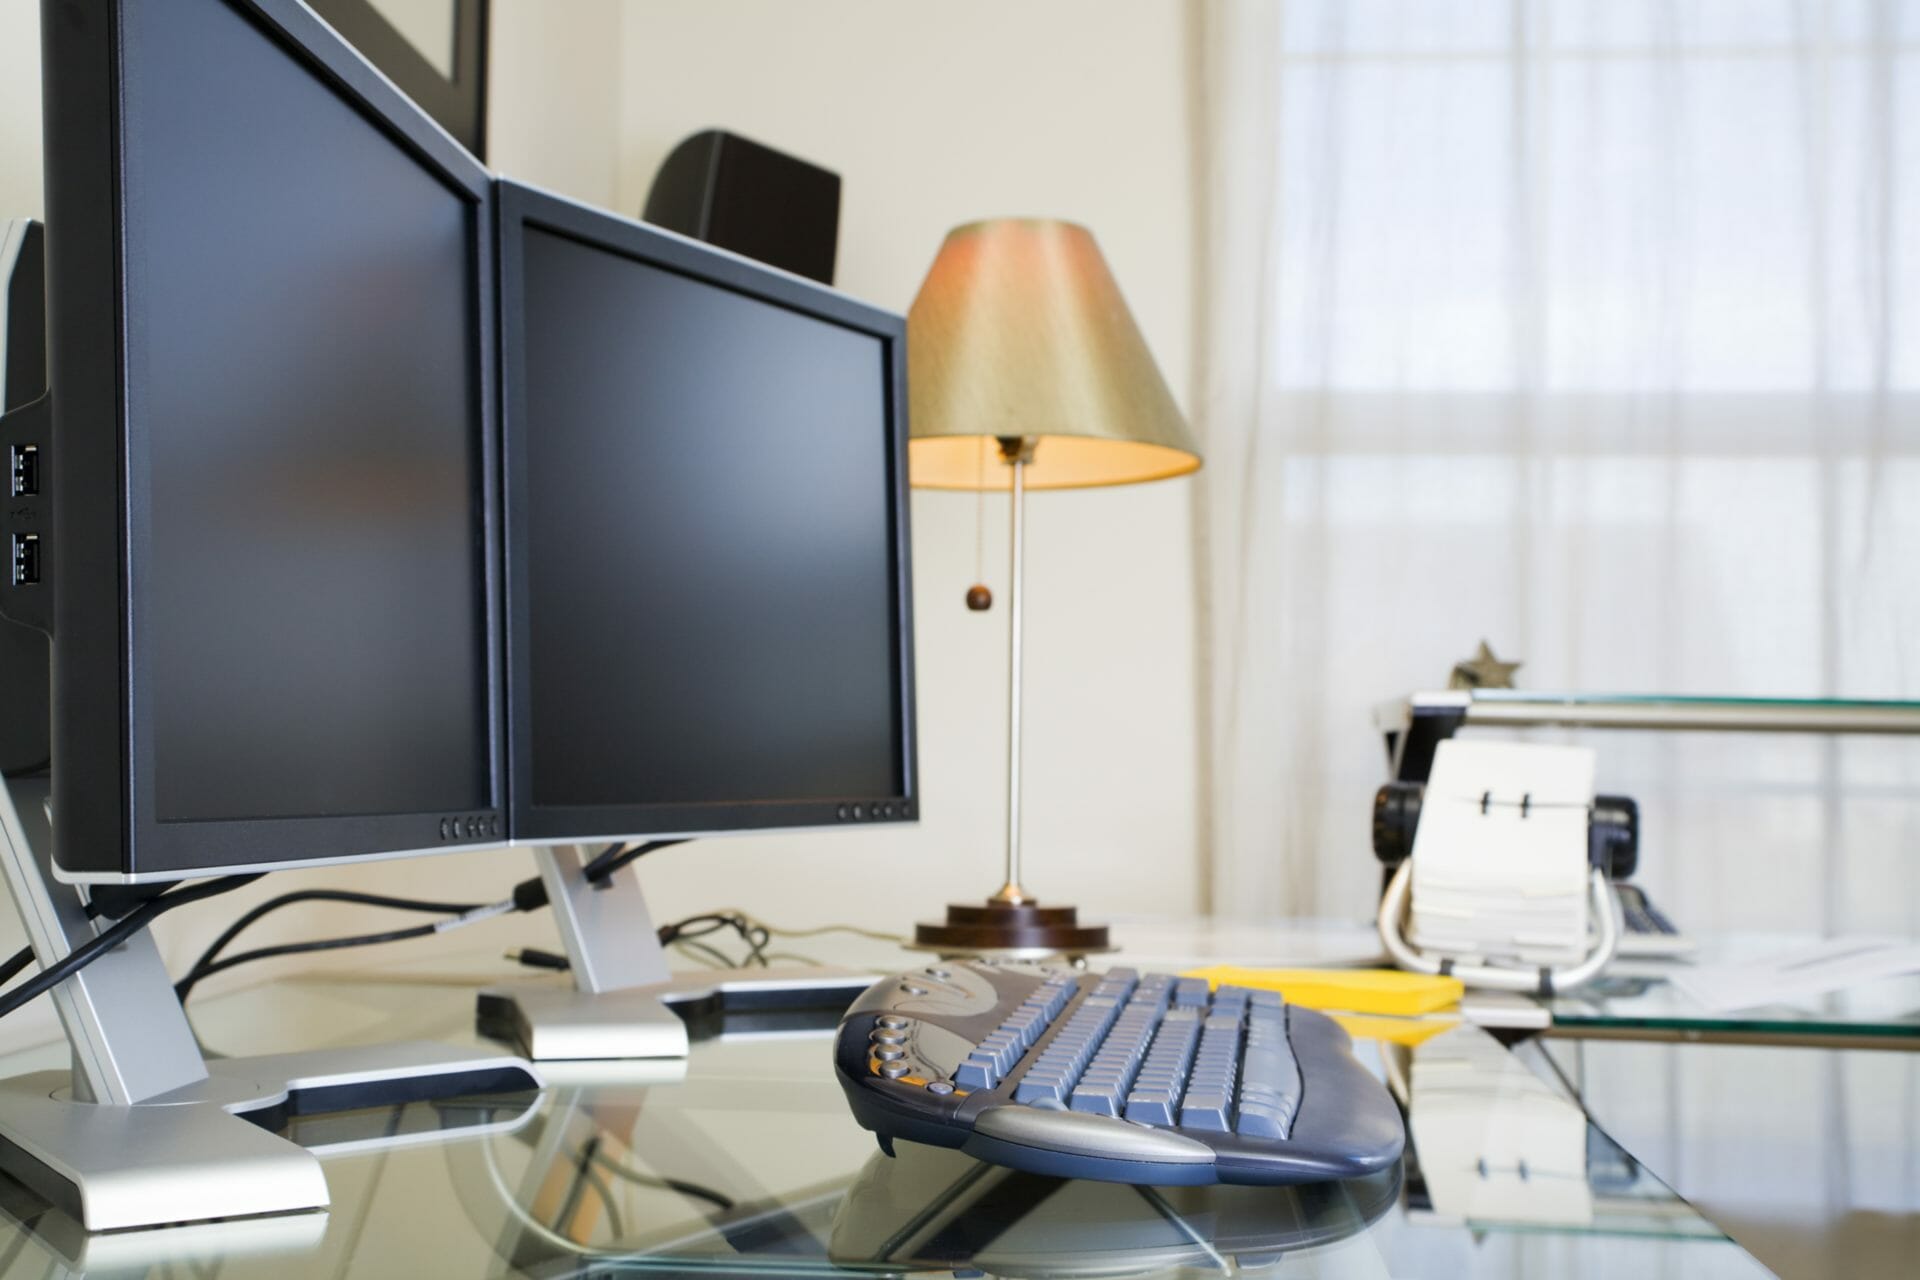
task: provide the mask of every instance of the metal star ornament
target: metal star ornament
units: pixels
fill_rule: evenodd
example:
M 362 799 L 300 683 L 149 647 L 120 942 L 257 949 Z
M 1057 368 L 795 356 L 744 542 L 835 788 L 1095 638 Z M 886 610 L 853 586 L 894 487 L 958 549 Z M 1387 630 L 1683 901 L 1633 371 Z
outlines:
M 1510 689 L 1514 687 L 1513 674 L 1524 664 L 1520 661 L 1504 662 L 1497 658 L 1486 641 L 1482 640 L 1475 655 L 1454 665 L 1449 680 L 1448 688 L 1457 689 L 1487 688 L 1492 689 Z

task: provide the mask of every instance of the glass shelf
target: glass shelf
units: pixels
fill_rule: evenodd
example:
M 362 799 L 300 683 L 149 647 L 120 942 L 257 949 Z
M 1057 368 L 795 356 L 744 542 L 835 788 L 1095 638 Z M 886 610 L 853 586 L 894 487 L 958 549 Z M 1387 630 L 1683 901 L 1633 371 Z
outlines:
M 1546 1000 L 1554 1035 L 1607 1037 L 1843 1044 L 1849 1042 L 1913 1040 L 1920 1049 L 1920 974 L 1885 980 L 1802 1000 L 1730 1011 L 1705 1008 L 1665 977 L 1682 964 L 1623 960 L 1606 976 L 1580 991 Z M 1703 938 L 1693 964 L 1716 964 L 1754 961 L 1819 940 L 1809 935 L 1755 934 Z

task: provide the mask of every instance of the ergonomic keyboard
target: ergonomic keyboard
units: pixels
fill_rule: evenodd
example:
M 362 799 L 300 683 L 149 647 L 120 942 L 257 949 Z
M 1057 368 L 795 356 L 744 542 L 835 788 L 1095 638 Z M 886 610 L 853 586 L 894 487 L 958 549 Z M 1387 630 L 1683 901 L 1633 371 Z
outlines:
M 1365 1176 L 1394 1164 L 1405 1146 L 1402 1116 L 1387 1090 L 1354 1058 L 1347 1032 L 1321 1013 L 1287 1004 L 1279 994 L 1117 968 L 1102 975 L 1020 966 L 949 962 L 877 982 L 848 1009 L 836 1035 L 835 1066 L 856 1118 L 890 1154 L 895 1138 L 954 1148 L 989 1163 L 1040 1174 L 1152 1185 L 1281 1184 Z

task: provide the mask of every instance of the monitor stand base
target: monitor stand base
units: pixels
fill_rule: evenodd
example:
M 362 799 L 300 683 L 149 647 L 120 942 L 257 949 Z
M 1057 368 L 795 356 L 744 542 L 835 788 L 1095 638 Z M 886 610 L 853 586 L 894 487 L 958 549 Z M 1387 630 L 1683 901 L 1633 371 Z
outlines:
M 298 1144 L 272 1131 L 298 1116 L 417 1101 L 538 1089 L 541 1082 L 518 1059 L 420 1042 L 376 1046 L 211 1061 L 206 1078 L 134 1105 L 111 1105 L 76 1100 L 69 1071 L 44 1072 L 0 1080 L 0 1166 L 93 1232 L 324 1209 L 330 1201 L 319 1156 L 407 1141 L 389 1138 Z M 480 1127 L 512 1127 L 510 1121 Z
M 832 1021 L 877 980 L 875 973 L 824 967 L 777 967 L 689 972 L 661 984 L 588 994 L 573 986 L 537 981 L 488 989 L 478 997 L 478 1025 L 482 1032 L 514 1045 L 533 1061 L 674 1058 L 688 1055 L 691 1023 L 752 1030 L 807 1025 L 809 1014 L 831 1015 Z
M 73 1069 L 0 1080 L 0 1166 L 46 1199 L 69 1210 L 87 1232 L 315 1210 L 329 1203 L 326 1184 L 315 1152 L 273 1131 L 283 1126 L 299 1131 L 301 1117 L 428 1100 L 538 1090 L 543 1083 L 527 1062 L 498 1052 L 413 1042 L 207 1062 L 174 992 L 151 932 L 142 929 L 50 991 L 72 1054 Z M 44 778 L 11 778 L 0 785 L 0 869 L 41 966 L 55 964 L 96 933 L 80 894 L 52 875 L 48 785 Z M 357 1145 L 388 1145 L 370 1136 Z
M 583 875 L 592 852 L 579 846 L 545 846 L 535 852 L 570 968 L 571 984 L 538 978 L 481 991 L 475 1019 L 480 1032 L 515 1045 L 533 1061 L 683 1058 L 689 1053 L 689 1024 L 722 1019 L 758 1030 L 775 1030 L 839 1014 L 879 978 L 874 973 L 824 967 L 791 967 L 671 972 L 634 871 L 627 867 L 595 885 Z

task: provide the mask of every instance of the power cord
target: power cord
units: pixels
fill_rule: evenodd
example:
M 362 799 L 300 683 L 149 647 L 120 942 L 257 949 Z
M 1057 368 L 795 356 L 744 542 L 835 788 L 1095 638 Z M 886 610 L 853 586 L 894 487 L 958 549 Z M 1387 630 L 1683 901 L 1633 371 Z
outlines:
M 729 911 L 696 915 L 660 926 L 656 932 L 661 946 L 676 945 L 705 955 L 721 968 L 736 968 L 754 964 L 766 966 L 768 961 L 765 949 L 770 940 L 768 931 L 743 913 Z M 527 966 L 563 971 L 571 967 L 565 956 L 534 948 L 522 948 L 507 953 L 507 958 Z M 718 950 L 699 940 L 724 930 L 733 930 L 749 947 L 745 965 L 738 965 Z
M 534 911 L 550 905 L 544 881 L 538 875 L 516 885 L 507 900 L 486 904 L 441 902 L 339 890 L 303 890 L 279 896 L 251 909 L 214 941 L 175 986 L 176 997 L 184 1003 L 197 985 L 209 976 L 246 963 L 283 956 L 375 945 L 433 935 L 509 913 Z M 393 930 L 261 948 L 225 957 L 220 954 L 259 919 L 280 909 L 308 901 L 334 901 L 451 917 L 434 923 Z M 611 844 L 581 869 L 590 882 L 599 883 L 648 853 L 687 842 L 687 837 L 644 842 Z
M 428 924 L 381 932 L 264 947 L 217 959 L 205 954 L 189 973 L 174 985 L 176 997 L 184 1003 L 199 982 L 208 977 L 245 963 L 288 955 L 303 954 L 381 944 L 442 933 L 512 912 L 514 908 L 510 899 L 477 908 Z
M 52 965 L 0 996 L 0 1018 L 8 1015 L 77 973 L 145 928 L 161 915 L 177 907 L 238 889 L 261 878 L 259 874 L 225 877 L 168 891 L 142 904 Z M 5 963 L 10 973 L 19 971 L 17 954 Z
M 585 865 L 583 875 L 591 882 L 599 883 L 639 858 L 656 851 L 688 842 L 690 838 L 675 838 L 648 841 L 637 845 L 613 845 Z
M 596 1164 L 623 1180 L 643 1188 L 669 1191 L 708 1202 L 721 1211 L 732 1211 L 736 1206 L 736 1201 L 722 1192 L 693 1182 L 666 1176 L 653 1176 L 641 1173 L 610 1156 L 602 1148 L 596 1147 L 588 1157 Z
M 0 983 L 6 983 L 34 962 L 34 953 L 30 945 L 22 948 L 0 966 Z
M 784 928 L 773 924 L 740 909 L 729 907 L 720 909 L 720 914 L 738 916 L 746 920 L 757 928 L 774 937 L 799 938 L 817 937 L 831 933 L 847 933 L 874 940 L 899 945 L 905 945 L 909 940 L 905 935 L 870 929 L 848 923 L 834 923 L 803 929 Z

